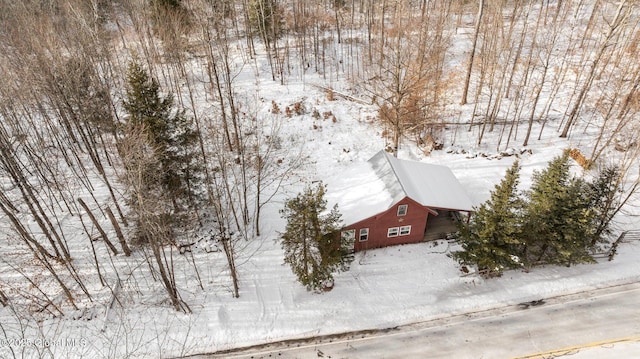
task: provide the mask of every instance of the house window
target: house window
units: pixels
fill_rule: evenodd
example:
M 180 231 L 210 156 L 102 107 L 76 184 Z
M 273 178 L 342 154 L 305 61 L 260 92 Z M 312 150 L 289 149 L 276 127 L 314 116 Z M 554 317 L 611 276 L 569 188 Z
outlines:
M 405 236 L 410 234 L 411 230 L 411 226 L 409 225 L 407 226 L 403 226 L 399 227 L 399 235 L 401 236 Z
M 392 228 L 388 228 L 388 232 L 387 236 L 390 237 L 397 237 L 399 232 L 399 228 L 397 227 L 390 227 Z
M 408 206 L 409 205 L 404 204 L 403 205 L 399 205 L 398 208 L 397 212 L 397 216 L 405 216 L 407 214 Z
M 360 230 L 359 237 L 359 241 L 366 241 L 368 240 L 369 228 L 363 228 L 361 229 Z
M 354 240 L 355 238 L 355 229 L 351 229 L 349 230 L 345 230 L 341 232 L 341 235 L 343 239 L 348 240 Z

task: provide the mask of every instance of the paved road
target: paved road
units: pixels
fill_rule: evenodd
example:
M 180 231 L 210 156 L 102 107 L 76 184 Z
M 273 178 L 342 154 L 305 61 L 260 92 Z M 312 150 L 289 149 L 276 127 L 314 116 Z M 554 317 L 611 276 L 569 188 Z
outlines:
M 239 352 L 203 356 L 199 358 L 424 358 L 514 358 L 519 357 L 536 358 L 558 356 L 564 350 L 571 353 L 603 342 L 612 343 L 623 340 L 640 341 L 640 283 L 614 287 L 549 299 L 525 309 L 523 304 L 411 325 L 383 332 L 351 334 L 316 340 L 272 344 Z

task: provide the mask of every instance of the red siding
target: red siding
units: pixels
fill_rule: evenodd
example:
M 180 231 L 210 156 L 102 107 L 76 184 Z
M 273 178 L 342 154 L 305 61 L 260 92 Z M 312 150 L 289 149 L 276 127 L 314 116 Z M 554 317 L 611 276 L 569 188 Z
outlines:
M 429 209 L 409 198 L 405 197 L 386 211 L 346 227 L 342 230 L 356 229 L 354 250 L 356 251 L 400 244 L 415 243 L 423 240 Z M 395 227 L 410 226 L 412 227 L 409 235 L 400 235 L 393 237 L 387 237 L 389 228 Z M 369 237 L 367 241 L 360 241 L 359 236 L 361 228 L 369 228 Z M 408 205 L 406 216 L 397 216 L 399 205 Z

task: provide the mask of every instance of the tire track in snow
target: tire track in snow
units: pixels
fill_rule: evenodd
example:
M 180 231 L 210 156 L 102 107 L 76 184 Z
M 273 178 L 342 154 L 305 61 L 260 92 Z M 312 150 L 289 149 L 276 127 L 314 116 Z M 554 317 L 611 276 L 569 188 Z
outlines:
M 352 273 L 352 276 L 359 287 L 365 294 L 370 294 L 371 292 L 370 286 L 362 281 L 360 280 L 359 275 L 353 275 Z
M 257 279 L 253 280 L 255 288 L 256 298 L 260 305 L 260 311 L 259 322 L 268 322 L 268 327 L 271 332 L 275 329 L 275 323 L 278 316 L 278 310 L 270 310 L 269 307 L 270 302 L 268 296 L 266 298 L 260 283 Z M 278 291 L 278 303 L 282 304 L 283 298 L 280 288 Z
M 266 316 L 266 307 L 264 301 L 264 297 L 261 289 L 257 280 L 253 278 L 254 288 L 255 286 L 256 297 L 260 305 L 260 317 L 259 322 L 263 322 Z

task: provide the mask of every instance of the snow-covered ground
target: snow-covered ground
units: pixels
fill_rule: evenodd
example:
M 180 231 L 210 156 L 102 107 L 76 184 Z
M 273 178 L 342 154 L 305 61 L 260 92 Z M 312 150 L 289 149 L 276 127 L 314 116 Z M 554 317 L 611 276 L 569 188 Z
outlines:
M 153 280 L 141 255 L 126 258 L 115 256 L 111 265 L 106 248 L 97 248 L 100 257 L 104 259 L 104 274 L 110 286 L 117 282 L 118 276 L 109 266 L 130 269 L 120 272 L 122 284 L 118 300 L 111 306 L 111 291 L 96 280 L 90 285 L 102 289 L 92 303 L 65 317 L 49 317 L 13 311 L 10 307 L 0 307 L 0 357 L 24 356 L 113 358 L 118 357 L 171 357 L 211 352 L 281 340 L 367 329 L 387 328 L 411 323 L 640 280 L 640 241 L 621 243 L 614 261 L 600 258 L 597 264 L 569 267 L 538 267 L 529 272 L 508 271 L 502 277 L 488 280 L 462 273 L 454 260 L 447 256 L 456 246 L 445 241 L 398 246 L 357 253 L 349 271 L 336 275 L 334 290 L 321 293 L 308 293 L 283 262 L 283 253 L 276 238 L 285 225 L 279 214 L 285 200 L 313 181 L 324 180 L 368 159 L 388 144 L 382 136 L 383 130 L 375 121 L 376 113 L 373 107 L 338 96 L 332 102 L 315 84 L 326 85 L 321 76 L 308 74 L 301 80 L 290 79 L 286 85 L 270 82 L 265 57 L 258 57 L 261 78 L 249 76 L 253 69 L 248 69 L 237 77 L 235 85 L 248 98 L 260 99 L 252 105 L 260 119 L 278 119 L 281 123 L 278 135 L 291 156 L 301 153 L 306 159 L 303 167 L 290 174 L 280 192 L 263 210 L 261 235 L 239 245 L 237 263 L 240 281 L 240 298 L 232 298 L 224 256 L 221 252 L 209 253 L 200 248 L 191 256 L 175 254 L 177 281 L 182 296 L 193 312 L 189 314 L 175 312 L 167 302 L 166 295 Z M 498 158 L 494 145 L 475 145 L 478 127 L 468 131 L 461 127 L 455 134 L 447 133 L 443 150 L 424 155 L 409 139 L 403 139 L 399 158 L 449 166 L 465 188 L 475 205 L 482 203 L 516 158 L 520 159 L 523 190 L 530 184 L 533 171 L 541 169 L 565 148 L 587 146 L 593 139 L 588 132 L 575 133 L 568 139 L 561 139 L 551 130 L 540 140 L 533 140 L 524 154 L 517 147 L 510 152 L 520 155 Z M 616 234 L 623 230 L 636 229 L 639 200 L 634 197 L 625 212 L 617 219 Z M 289 118 L 271 114 L 273 100 L 283 109 L 302 100 L 307 113 Z M 77 237 L 68 239 L 76 245 L 72 253 L 89 253 L 86 237 L 79 229 Z M 616 354 L 639 353 L 639 344 L 613 344 Z M 77 265 L 86 276 L 94 276 L 92 261 L 79 257 Z M 611 346 L 580 352 L 586 358 L 606 356 Z M 350 86 L 346 81 L 330 84 L 338 92 L 348 92 Z M 331 111 L 336 120 L 312 117 L 314 109 L 320 113 Z M 473 104 L 461 107 L 461 118 L 470 117 Z M 491 137 L 500 135 L 487 132 L 485 143 L 492 144 Z M 96 197 L 105 198 L 104 188 L 97 188 Z M 0 271 L 5 276 L 15 272 L 5 266 Z M 202 279 L 203 289 L 197 285 L 196 275 Z M 194 272 L 192 261 L 197 263 L 198 273 Z M 489 157 L 474 155 L 481 152 Z
M 486 280 L 473 276 L 463 276 L 454 262 L 445 254 L 452 249 L 445 241 L 385 248 L 358 254 L 350 270 L 337 276 L 333 291 L 320 294 L 309 293 L 297 282 L 287 266 L 282 265 L 282 254 L 278 246 L 267 241 L 240 267 L 241 297 L 234 300 L 228 292 L 210 290 L 193 292 L 193 299 L 187 299 L 194 314 L 175 313 L 168 305 L 152 301 L 123 309 L 116 305 L 106 321 L 102 315 L 90 320 L 70 318 L 44 321 L 41 333 L 26 330 L 24 337 L 15 337 L 21 333 L 10 332 L 9 338 L 22 339 L 38 347 L 40 341 L 54 341 L 50 348 L 54 357 L 86 356 L 99 357 L 168 357 L 210 352 L 280 340 L 367 329 L 385 328 L 467 312 L 471 312 L 564 294 L 640 280 L 640 241 L 621 245 L 619 256 L 613 261 L 602 260 L 598 264 L 577 266 L 570 268 L 555 267 L 537 268 L 530 273 L 508 272 L 501 278 Z M 10 316 L 2 321 L 5 328 L 13 328 Z M 60 340 L 73 342 L 69 347 L 56 344 Z M 7 347 L 3 345 L 0 354 L 8 356 Z
M 322 92 L 302 83 L 291 83 L 286 86 L 273 85 L 260 90 L 264 99 L 260 113 L 268 113 L 273 99 L 283 106 L 301 100 L 300 93 L 314 94 L 306 99 L 308 106 L 321 112 L 331 110 L 337 121 L 313 119 L 309 114 L 284 120 L 280 136 L 302 146 L 302 152 L 310 158 L 303 169 L 294 176 L 285 191 L 264 209 L 263 235 L 248 242 L 239 254 L 240 298 L 232 298 L 221 255 L 195 254 L 205 285 L 204 291 L 188 281 L 196 274 L 188 267 L 177 271 L 188 280 L 178 282 L 184 298 L 193 310 L 192 314 L 177 313 L 168 306 L 161 291 L 135 290 L 147 284 L 126 284 L 128 299 L 107 311 L 108 296 L 92 309 L 91 314 L 79 313 L 77 318 L 49 318 L 37 325 L 24 317 L 25 323 L 15 321 L 23 316 L 0 308 L 6 338 L 33 344 L 27 349 L 43 349 L 39 344 L 54 341 L 48 348 L 54 356 L 137 357 L 159 356 L 166 357 L 216 351 L 286 339 L 365 329 L 384 328 L 456 314 L 611 285 L 640 280 L 640 242 L 624 243 L 614 261 L 568 268 L 556 267 L 535 268 L 531 273 L 516 271 L 508 272 L 501 278 L 485 280 L 473 275 L 464 276 L 455 262 L 446 255 L 454 248 L 445 241 L 393 247 L 358 253 L 349 271 L 337 275 L 334 290 L 320 294 L 306 292 L 283 262 L 282 251 L 276 240 L 284 224 L 278 213 L 283 199 L 299 190 L 305 183 L 326 178 L 351 166 L 365 161 L 385 145 L 376 124 L 369 122 L 373 109 L 343 99 L 328 101 Z M 401 149 L 399 157 L 450 166 L 476 205 L 486 200 L 492 187 L 500 180 L 516 156 L 494 159 L 435 151 L 427 158 L 408 141 Z M 576 141 L 585 140 L 581 137 L 570 140 L 544 140 L 529 147 L 533 153 L 521 155 L 523 188 L 530 182 L 531 171 L 543 168 L 546 162 Z M 472 145 L 474 133 L 470 131 L 467 139 L 459 134 L 456 145 L 471 151 L 489 151 Z M 60 346 L 55 340 L 69 340 L 80 345 Z M 0 356 L 10 355 L 8 347 L 2 342 Z M 144 276 L 134 276 L 136 281 L 149 279 Z
M 346 100 L 325 103 L 319 99 L 320 106 L 330 106 L 338 117 L 338 122 L 324 122 L 320 130 L 314 130 L 310 117 L 289 119 L 285 130 L 297 135 L 310 159 L 303 171 L 299 172 L 285 193 L 264 208 L 263 235 L 246 243 L 239 253 L 240 298 L 232 298 L 221 253 L 194 253 L 205 286 L 202 290 L 193 283 L 194 272 L 186 263 L 178 270 L 180 291 L 194 313 L 190 314 L 177 313 L 167 303 L 161 290 L 151 291 L 145 289 L 150 279 L 142 274 L 127 279 L 122 294 L 123 305 L 116 304 L 107 312 L 108 297 L 92 308 L 91 314 L 79 313 L 76 318 L 50 318 L 36 324 L 6 308 L 0 308 L 3 326 L 8 339 L 22 340 L 31 355 L 37 350 L 55 357 L 169 357 L 217 351 L 279 340 L 366 329 L 385 328 L 467 312 L 487 309 L 547 297 L 640 280 L 640 241 L 622 244 L 614 261 L 601 260 L 595 265 L 581 265 L 569 268 L 552 266 L 536 268 L 529 273 L 509 271 L 503 277 L 487 280 L 462 273 L 455 261 L 446 255 L 456 248 L 446 241 L 399 246 L 358 253 L 349 271 L 337 275 L 334 290 L 320 294 L 307 292 L 296 280 L 289 267 L 283 264 L 282 250 L 276 240 L 284 224 L 278 213 L 283 199 L 307 183 L 341 171 L 352 164 L 365 161 L 384 145 L 374 125 L 362 120 L 355 112 L 358 108 Z M 499 160 L 437 151 L 425 158 L 407 144 L 399 154 L 404 158 L 450 166 L 476 205 L 487 199 L 493 185 L 499 181 L 515 157 L 506 157 Z M 532 145 L 532 154 L 521 155 L 523 186 L 528 183 L 532 171 L 541 168 L 567 145 L 566 139 Z M 0 347 L 0 356 L 11 356 L 4 341 Z M 301 90 L 289 85 L 288 90 L 292 97 Z M 69 341 L 75 345 L 62 346 L 60 340 Z M 50 341 L 50 346 L 43 348 L 43 340 Z M 284 102 L 282 94 L 273 94 Z M 147 266 L 140 259 L 137 266 Z M 19 345 L 14 350 L 25 349 Z
M 286 194 L 265 208 L 263 236 L 246 243 L 238 259 L 240 282 L 240 299 L 231 297 L 221 255 L 195 254 L 205 282 L 204 291 L 193 284 L 179 284 L 184 298 L 193 310 L 192 314 L 176 313 L 164 300 L 164 292 L 135 291 L 136 286 L 145 287 L 145 283 L 126 283 L 128 299 L 121 306 L 117 303 L 107 312 L 108 296 L 92 309 L 92 314 L 79 313 L 78 318 L 50 318 L 36 324 L 6 308 L 0 308 L 0 314 L 7 339 L 0 343 L 0 356 L 10 356 L 7 340 L 13 340 L 13 350 L 28 349 L 27 353 L 34 354 L 34 348 L 47 355 L 49 349 L 54 357 L 90 356 L 95 357 L 168 357 L 216 351 L 286 339 L 374 328 L 384 328 L 466 312 L 474 311 L 599 287 L 640 280 L 640 242 L 625 243 L 619 249 L 619 255 L 611 262 L 604 259 L 594 265 L 536 268 L 530 273 L 516 271 L 508 272 L 501 278 L 485 280 L 473 275 L 464 276 L 455 262 L 446 255 L 454 248 L 445 241 L 393 247 L 358 253 L 349 271 L 337 275 L 334 290 L 319 294 L 306 292 L 283 262 L 282 251 L 276 239 L 284 224 L 278 213 Z M 354 113 L 358 108 L 346 100 L 330 102 L 320 101 L 319 107 L 330 107 L 338 118 L 337 122 L 323 121 L 320 129 L 313 129 L 313 120 L 308 117 L 289 119 L 285 131 L 296 134 L 310 160 L 298 180 L 287 189 L 292 194 L 305 183 L 339 172 L 352 164 L 366 161 L 384 145 L 375 127 Z M 425 158 L 407 143 L 400 153 L 401 157 L 450 166 L 477 205 L 487 198 L 493 185 L 499 181 L 514 157 L 498 160 L 437 151 Z M 542 168 L 546 162 L 568 146 L 566 142 L 544 142 L 531 147 L 533 154 L 521 156 L 524 186 L 533 170 Z M 195 276 L 186 263 L 178 273 L 186 278 Z M 304 89 L 291 85 L 287 88 L 292 99 Z M 59 340 L 69 340 L 73 345 L 61 346 Z M 135 276 L 135 280 L 149 281 L 145 276 Z M 271 97 L 283 99 L 282 94 L 273 93 Z

